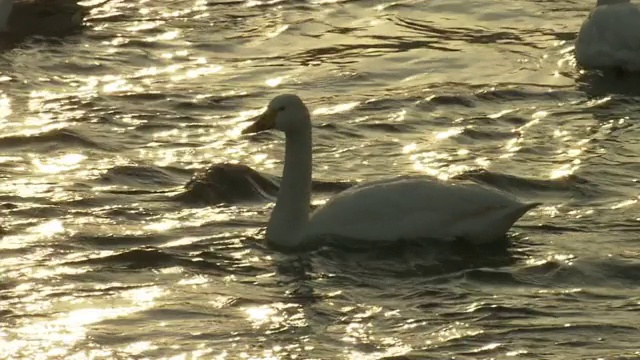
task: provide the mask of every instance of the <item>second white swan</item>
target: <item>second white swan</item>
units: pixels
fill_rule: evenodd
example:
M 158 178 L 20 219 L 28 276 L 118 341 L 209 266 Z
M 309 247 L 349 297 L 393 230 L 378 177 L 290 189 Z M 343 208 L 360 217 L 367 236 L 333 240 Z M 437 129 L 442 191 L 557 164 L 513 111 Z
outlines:
M 625 72 L 635 72 L 640 71 L 640 8 L 627 0 L 598 0 L 595 7 L 581 26 L 575 45 L 576 62 L 585 69 L 608 69 L 621 70 Z
M 522 203 L 502 192 L 473 182 L 448 183 L 424 176 L 399 177 L 359 184 L 336 195 L 310 215 L 310 205 L 312 170 L 312 126 L 309 111 L 301 99 L 297 95 L 285 94 L 276 97 L 270 102 L 265 112 L 255 118 L 253 123 L 242 131 L 246 134 L 272 129 L 283 131 L 286 137 L 284 170 L 276 202 L 268 223 L 266 237 L 269 244 L 285 248 L 305 247 L 327 236 L 362 241 L 384 241 L 430 239 L 445 240 L 464 240 L 475 243 L 485 243 L 503 239 L 513 224 L 537 203 Z

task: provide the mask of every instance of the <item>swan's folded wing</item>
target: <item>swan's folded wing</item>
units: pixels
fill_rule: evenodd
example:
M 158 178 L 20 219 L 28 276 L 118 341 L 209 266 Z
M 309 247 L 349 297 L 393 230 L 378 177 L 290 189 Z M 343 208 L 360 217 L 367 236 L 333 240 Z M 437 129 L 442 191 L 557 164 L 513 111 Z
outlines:
M 421 177 L 408 177 L 360 185 L 339 194 L 312 215 L 308 228 L 307 237 L 322 235 L 334 235 L 376 241 L 396 240 L 400 238 L 454 238 L 459 234 L 466 234 L 486 230 L 490 227 L 502 230 L 504 221 L 498 223 L 502 216 L 508 214 L 510 209 L 520 208 L 524 205 L 498 191 L 468 182 L 458 183 L 449 183 Z M 508 222 L 505 232 L 516 219 Z

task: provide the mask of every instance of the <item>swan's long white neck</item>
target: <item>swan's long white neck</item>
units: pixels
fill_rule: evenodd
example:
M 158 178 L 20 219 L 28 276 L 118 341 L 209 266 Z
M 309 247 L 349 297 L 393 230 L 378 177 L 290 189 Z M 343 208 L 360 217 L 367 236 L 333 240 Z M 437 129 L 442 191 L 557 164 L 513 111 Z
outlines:
M 8 23 L 9 17 L 11 13 L 13 5 L 14 0 L 0 0 L 0 32 L 8 31 Z
M 267 228 L 267 239 L 274 245 L 284 247 L 294 247 L 302 241 L 302 233 L 309 219 L 312 183 L 312 138 L 311 129 L 307 131 L 300 131 L 292 134 L 286 133 L 285 156 L 283 174 L 275 207 L 271 215 Z

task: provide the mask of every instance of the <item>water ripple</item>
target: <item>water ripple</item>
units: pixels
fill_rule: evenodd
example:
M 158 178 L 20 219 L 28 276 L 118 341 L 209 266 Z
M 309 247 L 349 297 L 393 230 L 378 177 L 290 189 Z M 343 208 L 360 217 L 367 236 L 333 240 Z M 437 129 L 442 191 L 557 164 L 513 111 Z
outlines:
M 86 2 L 90 9 L 82 31 L 62 37 L 3 38 L 0 59 L 0 274 L 0 358 L 343 358 L 347 359 L 538 358 L 637 358 L 639 210 L 639 79 L 576 69 L 571 42 L 592 4 L 569 1 L 393 1 L 325 0 L 293 1 L 113 0 Z M 312 208 L 357 182 L 397 175 L 425 175 L 478 181 L 543 205 L 523 217 L 500 245 L 477 248 L 460 245 L 400 243 L 363 248 L 347 243 L 291 254 L 266 247 L 263 233 L 279 187 L 284 137 L 276 133 L 237 136 L 242 124 L 260 111 L 274 94 L 286 92 L 301 94 L 314 117 L 314 175 Z

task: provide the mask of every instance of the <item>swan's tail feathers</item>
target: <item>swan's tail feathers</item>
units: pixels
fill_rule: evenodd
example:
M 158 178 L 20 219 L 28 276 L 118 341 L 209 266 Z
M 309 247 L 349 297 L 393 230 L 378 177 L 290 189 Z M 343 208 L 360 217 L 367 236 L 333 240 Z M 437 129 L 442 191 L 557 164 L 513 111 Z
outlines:
M 525 213 L 532 209 L 542 205 L 544 204 L 541 202 L 535 202 L 533 203 L 529 203 L 525 204 L 524 208 L 526 209 Z
M 532 209 L 541 205 L 543 204 L 539 202 L 535 202 L 533 203 L 529 203 L 523 204 L 523 206 L 515 208 L 512 212 L 513 223 L 514 223 Z
M 491 243 L 505 238 L 506 235 L 512 226 L 526 213 L 532 209 L 543 203 L 513 203 L 508 206 L 501 205 L 497 206 L 490 206 L 459 219 L 449 225 L 457 237 L 476 244 Z
M 543 203 L 539 202 L 535 202 L 533 203 L 529 203 L 525 204 L 524 208 L 528 211 L 539 206 L 543 205 Z

